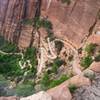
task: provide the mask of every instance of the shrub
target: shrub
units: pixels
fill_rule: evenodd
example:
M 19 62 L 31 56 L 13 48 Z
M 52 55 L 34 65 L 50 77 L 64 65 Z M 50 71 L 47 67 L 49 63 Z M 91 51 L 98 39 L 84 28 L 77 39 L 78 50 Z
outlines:
M 14 52 L 13 53 L 18 51 L 18 49 L 16 45 L 7 41 L 2 37 L 0 37 L 0 43 L 1 41 L 0 46 L 0 50 L 1 50 L 8 53 L 10 52 Z
M 32 25 L 33 24 L 33 20 L 31 19 L 25 19 L 21 22 L 25 25 Z
M 32 48 L 27 48 L 27 49 L 24 55 L 24 60 L 30 60 L 31 65 L 32 63 L 32 68 L 30 69 L 33 74 L 34 75 L 35 75 L 37 71 L 36 68 L 37 63 L 37 59 L 36 55 L 37 51 L 35 47 L 30 47 Z
M 34 86 L 30 84 L 21 84 L 17 86 L 15 90 L 16 91 L 16 95 L 19 96 L 23 96 L 23 97 L 31 95 L 34 93 Z
M 70 55 L 68 58 L 69 61 L 72 61 L 73 59 L 73 55 Z
M 84 69 L 88 68 L 93 61 L 92 57 L 90 56 L 85 56 L 87 57 L 82 58 L 80 63 L 82 67 L 86 68 Z
M 70 85 L 69 88 L 70 92 L 73 93 L 74 93 L 77 88 L 75 85 Z
M 58 54 L 59 54 L 62 49 L 64 45 L 61 41 L 55 41 L 55 46 L 57 50 Z
M 48 30 L 47 33 L 48 33 L 46 39 L 49 38 L 51 42 L 52 41 L 55 39 L 54 33 L 52 31 Z
M 34 20 L 34 27 L 38 28 L 43 27 L 47 30 L 47 31 L 52 29 L 52 25 L 50 21 L 46 19 L 41 19 L 40 17 L 36 17 Z
M 52 28 L 52 23 L 48 20 L 43 19 L 42 21 L 41 19 L 42 27 L 43 27 L 48 30 L 51 30 Z
M 88 70 L 84 72 L 84 76 L 90 79 L 91 80 L 95 79 L 95 73 L 93 71 L 89 70 Z
M 62 3 L 67 3 L 68 5 L 72 2 L 69 0 L 61 0 Z
M 50 83 L 49 88 L 52 88 L 58 85 L 59 85 L 70 78 L 70 77 L 66 75 L 63 75 L 59 78 L 61 79 L 56 80 L 52 80 Z
M 43 77 L 40 83 L 41 83 L 41 88 L 44 90 L 48 89 L 48 87 L 50 83 L 50 79 L 48 73 L 46 73 L 48 72 L 44 73 Z
M 7 89 L 5 89 L 9 86 L 9 82 L 2 76 L 4 75 L 0 75 L 0 96 L 6 96 L 7 94 Z
M 95 61 L 98 62 L 100 61 L 100 54 L 99 54 L 95 57 Z
M 2 55 L 1 53 L 0 58 L 0 74 L 2 74 L 8 77 L 9 76 L 13 76 L 11 75 L 16 76 L 21 74 L 21 69 L 19 65 L 18 66 L 18 62 L 20 58 L 19 56 L 11 55 Z
M 95 44 L 89 43 L 91 44 L 86 45 L 85 50 L 86 51 L 88 55 L 92 55 L 94 53 L 96 46 L 96 44 Z
M 34 26 L 35 28 L 39 28 L 43 25 L 41 25 L 41 21 L 40 17 L 35 17 L 34 22 Z
M 59 79 L 52 79 L 51 81 L 49 74 L 47 73 L 45 73 L 41 81 L 41 88 L 44 90 L 48 90 L 46 89 L 52 88 L 64 82 L 64 81 L 69 79 L 70 77 L 66 75 L 62 75 Z
M 53 73 L 57 73 L 58 68 L 65 62 L 59 58 L 56 58 L 53 63 L 52 67 L 52 71 Z

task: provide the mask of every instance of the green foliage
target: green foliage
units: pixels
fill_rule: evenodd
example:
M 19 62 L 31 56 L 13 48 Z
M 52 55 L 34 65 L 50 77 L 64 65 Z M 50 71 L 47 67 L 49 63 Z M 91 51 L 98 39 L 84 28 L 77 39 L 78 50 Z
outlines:
M 40 83 L 41 84 L 41 88 L 44 90 L 48 89 L 48 87 L 50 83 L 50 78 L 47 72 L 45 73 L 44 73 L 43 77 Z
M 25 19 L 21 22 L 25 25 L 32 25 L 33 24 L 33 20 L 31 19 Z
M 52 80 L 50 83 L 49 88 L 52 88 L 58 85 L 59 85 L 70 78 L 70 77 L 66 75 L 63 75 L 59 78 L 61 79 L 56 80 Z
M 42 26 L 46 29 L 48 30 L 52 29 L 52 25 L 50 21 L 48 20 L 43 19 L 42 21 L 41 19 Z
M 81 63 L 80 63 L 82 67 L 86 68 L 84 69 L 88 68 L 93 61 L 92 57 L 91 56 L 87 56 L 81 59 Z
M 75 85 L 70 85 L 69 88 L 70 92 L 73 93 L 74 93 L 77 88 Z
M 24 55 L 24 60 L 30 60 L 31 65 L 32 63 L 32 68 L 30 70 L 30 74 L 34 74 L 35 76 L 36 72 L 37 59 L 36 55 L 37 51 L 35 47 L 30 47 L 32 48 L 27 48 L 27 49 Z
M 52 67 L 52 71 L 53 73 L 57 73 L 58 68 L 65 62 L 59 58 L 56 58 L 53 63 Z
M 6 96 L 7 93 L 8 92 L 4 89 L 8 87 L 9 83 L 3 76 L 4 75 L 0 75 L 0 96 Z
M 15 88 L 16 94 L 17 96 L 21 96 L 25 97 L 33 94 L 34 92 L 34 86 L 30 84 L 19 84 L 16 88 L 16 90 Z
M 71 2 L 71 0 L 61 0 L 62 3 L 67 3 L 69 5 Z
M 41 25 L 41 21 L 40 17 L 35 17 L 34 22 L 34 27 L 39 28 L 43 25 Z
M 98 62 L 100 61 L 100 54 L 99 54 L 95 57 L 95 61 Z
M 29 80 L 34 78 L 32 77 L 35 76 L 36 72 L 37 57 L 36 56 L 37 51 L 36 48 L 32 47 L 34 48 L 28 48 L 24 54 L 24 57 L 23 62 L 26 62 L 27 60 L 30 61 L 30 62 L 32 65 L 31 69 L 30 67 L 28 67 L 22 70 L 19 65 L 19 61 L 22 60 L 21 55 L 9 54 L 4 54 L 0 53 L 0 75 L 1 73 L 0 78 L 0 95 L 3 95 L 1 96 L 6 95 L 6 96 L 9 95 L 13 95 L 17 94 L 19 96 L 27 96 L 33 94 L 34 90 L 34 85 L 28 81 L 29 82 L 24 81 L 27 79 Z M 16 45 L 14 45 L 6 41 L 2 38 L 2 40 L 0 37 L 0 49 L 6 52 L 16 52 L 17 48 Z M 25 83 L 18 85 L 16 89 L 14 91 L 12 88 L 12 90 L 7 87 L 8 85 L 7 81 L 6 80 L 6 79 L 13 80 L 17 80 L 15 81 L 19 83 L 19 80 L 20 82 L 23 78 L 25 80 L 22 82 L 26 82 Z M 29 72 L 28 73 L 25 77 L 24 74 L 25 72 Z M 7 79 L 2 78 L 1 75 L 2 75 Z M 6 86 L 7 88 L 5 92 L 5 90 Z
M 7 86 L 9 83 L 5 78 L 4 76 L 0 74 L 0 87 L 2 85 Z
M 85 47 L 85 51 L 86 51 L 88 55 L 92 55 L 94 53 L 96 46 L 96 44 L 91 43 L 89 44 Z
M 58 54 L 59 54 L 62 49 L 64 45 L 61 41 L 55 41 L 55 46 L 57 50 Z
M 59 85 L 64 82 L 64 81 L 69 79 L 70 77 L 66 75 L 62 75 L 59 79 L 50 79 L 50 77 L 48 73 L 45 73 L 41 81 L 41 85 L 42 89 L 46 90 L 50 88 L 52 88 L 58 85 Z
M 14 44 L 7 41 L 2 37 L 0 37 L 0 50 L 1 50 L 8 53 L 10 52 L 14 52 L 13 53 L 18 51 L 17 46 Z
M 34 26 L 37 28 L 43 27 L 47 30 L 48 30 L 52 29 L 52 25 L 50 21 L 46 19 L 41 19 L 40 17 L 36 17 L 34 20 Z
M 20 56 L 10 55 L 4 55 L 0 54 L 0 74 L 2 74 L 8 77 L 9 76 L 13 76 L 11 75 L 15 76 L 19 75 L 23 72 L 21 72 L 21 68 L 18 66 L 18 62 L 20 58 Z
M 55 39 L 54 33 L 49 30 L 46 32 L 48 33 L 46 38 L 49 38 L 51 42 L 52 41 Z

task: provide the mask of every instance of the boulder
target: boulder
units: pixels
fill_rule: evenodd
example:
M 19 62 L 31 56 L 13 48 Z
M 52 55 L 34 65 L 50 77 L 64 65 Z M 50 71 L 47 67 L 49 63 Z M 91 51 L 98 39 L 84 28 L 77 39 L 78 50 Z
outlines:
M 90 69 L 96 72 L 100 72 L 100 62 L 94 62 L 90 65 L 89 69 Z
M 47 92 L 51 97 L 52 95 L 52 100 L 71 100 L 72 98 L 71 94 L 69 90 L 66 85 L 65 83 L 65 85 L 61 86 L 63 85 L 60 85 L 47 91 Z
M 85 69 L 87 70 L 83 71 L 84 76 L 90 79 L 91 80 L 93 80 L 95 77 L 95 72 L 89 69 Z
M 51 96 L 45 92 L 44 91 L 40 91 L 42 92 L 39 92 L 30 96 L 19 99 L 21 100 L 52 100 Z
M 77 75 L 75 76 L 74 76 L 70 79 L 66 81 L 67 86 L 74 85 L 77 87 L 80 87 L 86 85 L 90 85 L 91 84 L 90 80 L 82 75 Z

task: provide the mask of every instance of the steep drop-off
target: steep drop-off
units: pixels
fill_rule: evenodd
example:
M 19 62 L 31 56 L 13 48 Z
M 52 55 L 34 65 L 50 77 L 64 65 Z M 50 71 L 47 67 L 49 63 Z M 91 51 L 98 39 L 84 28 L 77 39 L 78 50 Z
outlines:
M 65 2 L 66 3 L 62 3 L 61 0 L 42 0 L 42 3 L 40 2 L 41 0 L 14 0 L 13 2 L 10 0 L 0 0 L 0 34 L 4 36 L 7 40 L 11 41 L 18 42 L 20 48 L 21 47 L 28 47 L 31 41 L 31 33 L 33 29 L 33 27 L 28 25 L 23 25 L 21 22 L 26 19 L 33 19 L 39 8 L 40 5 L 41 7 L 41 16 L 50 20 L 53 25 L 53 30 L 55 35 L 65 40 L 67 40 L 73 45 L 79 48 L 84 38 L 89 35 L 89 31 L 95 24 L 96 23 L 99 10 L 100 6 L 100 1 L 98 0 L 71 0 L 71 2 L 69 4 Z M 42 34 L 44 35 L 45 34 L 41 32 L 41 34 Z
M 22 98 L 22 100 L 26 100 L 27 99 L 32 100 L 32 98 L 37 100 L 41 99 L 45 100 L 46 96 L 49 100 L 71 100 L 72 96 L 70 92 L 72 92 L 79 87 L 85 85 L 90 85 L 91 84 L 90 80 L 93 80 L 94 76 L 94 71 L 93 69 L 97 70 L 98 66 L 91 68 L 91 65 L 100 61 L 100 21 L 100 0 L 12 0 L 0 0 L 0 81 L 5 83 L 0 85 L 0 96 L 8 96 L 12 95 L 23 96 L 30 96 L 27 98 Z M 38 92 L 40 92 L 32 96 L 31 96 L 34 92 Z M 47 90 L 47 93 L 38 91 Z M 8 85 L 5 85 L 6 81 Z M 9 79 L 9 85 L 8 81 Z

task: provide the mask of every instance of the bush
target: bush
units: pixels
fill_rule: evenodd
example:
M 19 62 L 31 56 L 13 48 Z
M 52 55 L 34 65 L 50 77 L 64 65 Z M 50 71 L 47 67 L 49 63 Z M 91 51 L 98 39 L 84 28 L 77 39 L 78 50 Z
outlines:
M 92 55 L 94 53 L 96 46 L 96 44 L 93 44 L 92 43 L 88 44 L 85 48 L 85 52 L 86 51 L 88 55 Z
M 86 68 L 84 69 L 88 68 L 93 61 L 92 57 L 90 56 L 85 56 L 87 57 L 82 58 L 80 63 L 82 67 Z
M 0 46 L 0 50 L 1 50 L 8 53 L 11 52 L 13 53 L 18 51 L 18 49 L 16 45 L 7 41 L 2 37 L 0 37 L 0 43 L 1 41 Z
M 48 33 L 46 37 L 46 39 L 49 38 L 51 42 L 52 41 L 55 39 L 54 33 L 52 31 L 48 30 L 47 33 Z
M 16 76 L 17 76 L 21 74 L 22 74 L 20 66 L 19 67 L 18 62 L 20 58 L 19 56 L 11 55 L 2 55 L 1 53 L 0 58 L 0 74 L 2 74 L 8 77 L 9 76 L 13 76 L 11 75 Z
M 57 73 L 58 68 L 65 62 L 59 58 L 56 58 L 53 63 L 52 66 L 52 71 L 53 73 Z
M 75 85 L 70 85 L 69 88 L 70 92 L 73 93 L 74 93 L 77 88 Z
M 70 78 L 70 77 L 66 75 L 63 75 L 59 78 L 61 79 L 56 80 L 52 80 L 50 83 L 49 88 L 52 88 L 58 85 L 59 85 Z
M 21 22 L 25 25 L 32 25 L 33 24 L 33 20 L 31 19 L 25 19 Z
M 34 26 L 35 28 L 39 28 L 43 25 L 41 25 L 41 21 L 40 17 L 35 17 L 34 22 Z
M 43 27 L 48 30 L 51 30 L 52 28 L 52 23 L 48 20 L 43 19 L 42 21 L 41 19 L 42 27 Z
M 7 89 L 5 89 L 9 86 L 9 82 L 2 76 L 4 75 L 0 75 L 0 96 L 6 96 L 7 94 Z
M 69 0 L 61 0 L 62 3 L 67 3 L 68 5 L 72 2 Z
M 31 65 L 32 63 L 32 68 L 30 69 L 34 76 L 36 74 L 37 70 L 36 71 L 37 60 L 37 56 L 36 55 L 37 51 L 35 47 L 30 47 L 32 48 L 27 48 L 27 49 L 24 55 L 24 60 L 30 60 Z
M 52 29 L 52 25 L 50 21 L 46 19 L 41 19 L 40 17 L 36 17 L 34 20 L 34 27 L 38 28 L 43 27 L 47 30 L 47 31 Z
M 64 82 L 64 81 L 69 79 L 70 77 L 66 75 L 62 75 L 59 79 L 52 79 L 51 81 L 49 74 L 47 73 L 45 73 L 41 81 L 41 88 L 44 90 L 48 90 L 46 89 L 52 88 L 58 85 L 59 85 Z
M 61 41 L 55 41 L 55 46 L 57 50 L 58 55 L 62 49 L 64 45 Z
M 22 96 L 25 97 L 33 94 L 34 92 L 34 86 L 30 84 L 21 84 L 17 86 L 15 90 L 16 92 L 17 97 L 18 96 Z
M 98 62 L 100 61 L 100 54 L 99 54 L 95 57 L 95 61 Z
M 44 90 L 48 89 L 48 87 L 50 83 L 50 79 L 48 73 L 46 73 L 48 72 L 44 73 L 44 75 L 40 83 L 41 84 L 41 88 Z

